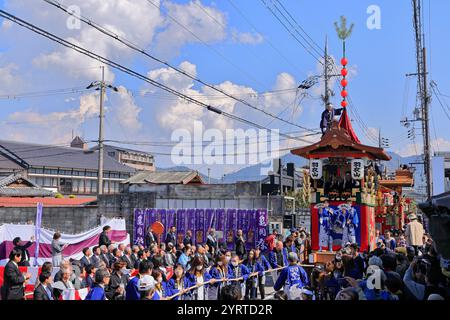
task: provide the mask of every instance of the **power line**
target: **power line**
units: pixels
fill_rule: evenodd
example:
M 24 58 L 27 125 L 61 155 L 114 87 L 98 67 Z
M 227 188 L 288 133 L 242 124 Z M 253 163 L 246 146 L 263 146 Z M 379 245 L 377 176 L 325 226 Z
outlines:
M 203 44 L 213 51 L 229 64 L 235 68 L 237 70 L 256 83 L 257 83 L 263 87 L 266 86 L 260 82 L 260 81 L 244 70 L 243 70 L 219 51 L 214 48 L 207 43 L 198 36 L 188 28 L 172 16 L 170 14 L 166 13 L 167 16 L 174 22 L 189 33 L 195 38 Z M 156 4 L 151 0 L 146 0 L 148 3 L 156 8 L 161 11 L 161 6 Z
M 438 94 L 437 95 L 435 88 L 436 88 L 435 84 L 434 86 L 432 81 L 431 88 L 439 103 L 447 118 L 450 120 L 450 115 L 447 111 L 446 109 L 450 109 L 448 106 L 448 105 L 445 107 Z
M 209 111 L 257 128 L 266 130 L 273 132 L 274 130 L 227 112 L 221 110 L 190 97 L 157 81 L 151 79 L 135 71 L 113 61 L 101 56 L 61 38 L 36 26 L 2 10 L 0 10 L 0 16 L 13 22 L 38 34 L 86 56 L 101 62 L 112 67 L 139 79 L 149 83 L 154 86 L 177 96 L 189 103 L 193 103 L 204 108 Z M 285 136 L 288 138 L 305 142 L 310 142 L 303 139 L 290 136 L 276 131 L 281 136 Z
M 259 108 L 242 99 L 238 98 L 233 95 L 196 77 L 181 69 L 172 65 L 165 61 L 152 55 L 145 50 L 140 48 L 126 39 L 120 37 L 116 34 L 92 21 L 92 20 L 79 15 L 77 15 L 56 1 L 52 0 L 42 0 L 73 16 L 104 34 L 120 42 L 129 48 L 142 54 L 149 58 L 162 64 L 193 80 L 202 84 L 215 91 L 220 93 L 225 96 L 230 98 L 266 115 L 280 121 L 309 131 L 315 131 L 279 117 L 265 110 Z M 155 6 L 156 6 L 151 0 L 147 0 Z M 195 35 L 191 30 L 190 32 Z
M 0 99 L 9 99 L 7 100 L 15 99 L 28 98 L 43 97 L 57 95 L 62 95 L 76 93 L 80 93 L 88 91 L 83 87 L 73 87 L 75 88 L 55 89 L 40 91 L 28 92 L 16 93 L 12 93 L 4 94 L 0 95 Z
M 265 38 L 265 40 L 274 51 L 288 64 L 294 68 L 300 71 L 300 69 L 283 54 L 268 38 Z M 238 13 L 248 25 L 253 28 L 254 31 L 260 34 L 262 33 L 256 28 L 256 26 L 250 20 L 250 19 L 246 17 L 244 13 L 240 10 L 232 0 L 228 0 L 228 1 L 231 5 Z
M 323 62 L 308 49 L 304 44 L 289 28 L 275 12 L 269 5 L 266 0 L 261 0 L 262 2 L 271 13 L 288 32 L 313 58 L 321 64 L 323 65 Z
M 289 20 L 287 16 L 281 12 L 279 8 L 273 3 L 278 12 L 280 12 L 285 19 L 291 26 L 294 31 L 301 36 L 301 37 L 307 44 L 306 46 L 299 38 L 295 36 L 294 32 L 290 29 L 274 11 L 268 4 L 267 0 L 261 0 L 266 7 L 272 14 L 283 26 L 296 41 L 299 42 L 302 47 L 320 63 L 323 64 L 307 47 L 308 44 L 320 56 L 326 52 L 315 42 L 312 39 L 283 5 L 277 0 L 280 5 L 293 22 L 289 22 Z M 362 119 L 359 114 L 351 99 L 350 95 L 348 95 L 347 100 L 349 104 L 349 109 L 357 123 L 360 127 L 363 133 L 367 138 L 373 142 L 377 143 L 378 141 L 376 136 L 370 131 L 368 127 Z M 338 75 L 338 68 L 333 60 L 333 64 L 332 68 Z M 302 34 L 305 34 L 307 38 L 311 39 L 312 44 L 305 38 Z M 321 50 L 319 53 L 314 47 L 314 45 Z M 341 88 L 340 84 L 337 85 Z M 272 2 L 275 0 L 271 0 Z

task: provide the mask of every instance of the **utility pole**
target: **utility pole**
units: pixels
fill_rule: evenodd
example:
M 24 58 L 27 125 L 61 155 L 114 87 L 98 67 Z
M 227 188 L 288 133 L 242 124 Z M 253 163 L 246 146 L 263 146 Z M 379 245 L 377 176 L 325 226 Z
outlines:
M 208 184 L 211 184 L 210 171 L 212 169 L 208 168 Z
M 413 20 L 415 35 L 416 48 L 417 76 L 418 92 L 417 94 L 421 103 L 421 117 L 423 138 L 424 168 L 426 180 L 426 189 L 427 199 L 430 199 L 432 195 L 431 160 L 431 158 L 429 128 L 429 102 L 427 78 L 426 55 L 425 42 L 421 19 L 422 15 L 421 10 L 421 5 L 419 0 L 412 0 L 413 10 Z
M 325 43 L 325 47 L 324 54 L 325 52 L 324 65 L 324 76 L 325 92 L 324 99 L 325 107 L 329 102 L 329 84 L 328 65 L 328 49 L 327 38 L 326 36 Z
M 115 87 L 109 84 L 106 84 L 105 79 L 105 73 L 104 66 L 101 66 L 102 74 L 102 80 L 93 82 L 86 88 L 88 89 L 95 88 L 100 91 L 100 99 L 99 122 L 99 129 L 98 146 L 97 148 L 99 153 L 98 156 L 98 168 L 97 191 L 97 195 L 103 194 L 103 170 L 104 164 L 103 166 L 104 160 L 104 97 L 106 92 L 106 88 L 110 88 L 116 92 L 118 92 L 118 88 Z
M 382 148 L 381 134 L 381 130 L 379 127 L 379 148 Z
M 330 85 L 329 83 L 331 78 L 334 77 L 339 77 L 342 75 L 338 74 L 332 74 L 330 73 L 333 69 L 332 63 L 330 63 L 330 58 L 328 54 L 328 45 L 327 36 L 325 40 L 324 57 L 324 71 L 322 75 L 324 79 L 324 93 L 322 96 L 323 101 L 325 106 L 330 102 L 330 97 L 334 95 L 333 91 L 330 89 Z
M 99 128 L 98 151 L 99 152 L 98 159 L 98 181 L 97 185 L 98 189 L 97 194 L 99 195 L 103 194 L 103 173 L 104 151 L 104 131 L 103 127 L 104 117 L 104 101 L 105 87 L 104 70 L 104 66 L 101 66 L 102 72 L 102 80 L 100 84 L 100 100 L 99 123 Z
M 423 78 L 424 83 L 423 104 L 423 124 L 424 154 L 425 170 L 427 185 L 427 199 L 431 198 L 433 191 L 432 180 L 431 155 L 431 151 L 429 131 L 429 102 L 427 78 L 426 53 L 426 50 L 424 46 L 423 51 Z

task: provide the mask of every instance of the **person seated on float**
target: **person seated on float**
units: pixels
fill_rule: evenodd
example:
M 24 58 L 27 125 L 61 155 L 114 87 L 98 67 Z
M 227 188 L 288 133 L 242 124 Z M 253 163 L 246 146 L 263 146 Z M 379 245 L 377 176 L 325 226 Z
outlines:
M 331 128 L 334 117 L 337 116 L 341 115 L 343 108 L 341 108 L 335 109 L 332 103 L 330 103 L 330 102 L 326 104 L 326 109 L 322 112 L 320 126 L 323 136 L 327 130 Z

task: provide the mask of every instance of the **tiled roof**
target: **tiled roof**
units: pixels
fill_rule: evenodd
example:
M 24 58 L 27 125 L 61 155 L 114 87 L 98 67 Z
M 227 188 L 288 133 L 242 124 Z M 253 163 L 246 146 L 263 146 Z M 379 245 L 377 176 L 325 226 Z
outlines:
M 14 153 L 18 158 L 35 167 L 56 167 L 82 169 L 97 170 L 98 166 L 98 155 L 97 151 L 87 150 L 76 148 L 56 146 L 43 145 L 11 141 L 0 140 L 0 168 L 11 169 L 20 169 L 17 163 L 8 159 L 1 153 Z M 133 173 L 135 169 L 122 164 L 111 157 L 104 156 L 104 170 L 109 171 Z
M 194 182 L 202 183 L 201 177 L 199 176 L 198 172 L 194 171 L 166 171 L 152 172 L 145 171 L 137 173 L 137 174 L 122 182 L 122 183 L 135 184 L 143 184 L 147 183 L 154 184 L 186 184 L 190 182 L 195 179 L 196 181 Z
M 56 207 L 79 206 L 84 205 L 94 201 L 96 201 L 96 197 L 91 197 L 69 198 L 53 198 L 31 197 L 0 197 L 0 207 L 35 207 L 39 202 L 43 203 L 44 207 Z
M 24 177 L 20 174 L 13 174 L 0 180 L 0 196 L 11 196 L 18 197 L 22 196 L 29 197 L 46 197 L 53 196 L 53 192 L 40 187 L 33 182 Z M 13 187 L 9 186 L 20 179 L 25 182 L 23 186 Z

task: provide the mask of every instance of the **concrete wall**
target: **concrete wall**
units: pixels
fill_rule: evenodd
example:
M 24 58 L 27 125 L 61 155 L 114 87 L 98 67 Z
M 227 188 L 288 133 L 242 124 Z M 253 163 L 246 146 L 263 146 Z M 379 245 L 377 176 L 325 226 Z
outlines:
M 200 199 L 233 199 L 237 197 L 246 197 L 260 195 L 260 183 L 256 182 L 239 182 L 235 184 L 221 184 L 199 185 L 194 184 L 184 185 L 153 185 L 149 184 L 141 185 L 131 185 L 128 189 L 130 193 L 135 193 L 152 192 L 156 193 L 156 197 L 159 198 Z
M 153 192 L 134 192 L 99 196 L 97 206 L 75 207 L 44 208 L 43 215 L 43 226 L 66 233 L 79 233 L 90 229 L 100 224 L 100 215 L 108 218 L 121 217 L 126 220 L 127 231 L 133 236 L 133 214 L 135 208 L 170 208 L 174 209 L 183 208 L 237 208 L 258 209 L 267 207 L 267 197 L 258 195 L 260 184 L 248 183 L 209 185 L 148 185 L 144 188 Z M 30 220 L 35 221 L 36 208 L 0 208 L 0 223 L 25 223 Z M 278 196 L 271 196 L 269 202 L 269 220 L 276 221 L 281 221 L 284 208 L 284 203 L 282 198 Z
M 98 213 L 98 208 L 95 206 L 90 206 L 88 207 L 48 207 L 43 209 L 42 222 L 42 226 L 46 228 L 60 231 L 66 233 L 79 233 L 95 227 L 99 224 L 100 220 Z M 0 210 L 0 223 L 12 223 L 23 224 L 29 221 L 35 222 L 36 212 L 36 207 L 2 207 Z

